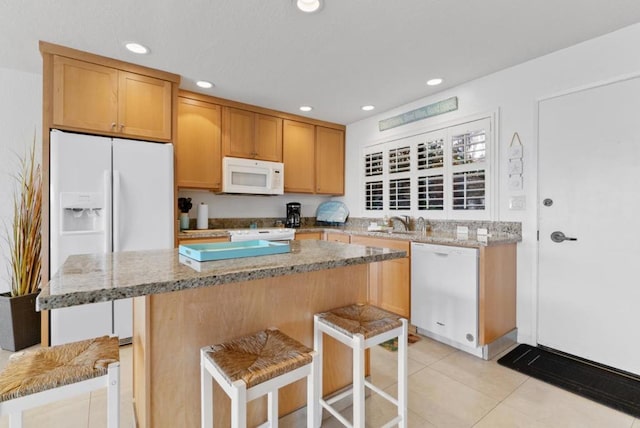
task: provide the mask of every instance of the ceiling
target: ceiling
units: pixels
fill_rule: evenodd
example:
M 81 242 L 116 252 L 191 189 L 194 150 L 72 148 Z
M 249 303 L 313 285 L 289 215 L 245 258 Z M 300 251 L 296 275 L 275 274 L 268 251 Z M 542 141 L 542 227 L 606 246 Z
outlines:
M 183 77 L 181 88 L 328 121 L 347 124 L 442 90 L 635 23 L 640 21 L 640 1 L 630 0 L 327 0 L 319 13 L 307 14 L 298 11 L 289 0 L 0 0 L 0 67 L 40 73 L 41 67 L 38 39 L 179 74 Z M 136 41 L 149 47 L 152 53 L 142 57 L 130 53 L 122 47 L 125 41 Z M 206 90 L 197 88 L 194 82 L 200 79 L 212 81 L 216 87 Z M 444 84 L 429 88 L 424 82 L 433 77 L 445 78 Z M 310 113 L 302 113 L 297 109 L 302 103 L 315 107 Z M 376 110 L 366 113 L 359 108 L 366 104 L 375 104 Z

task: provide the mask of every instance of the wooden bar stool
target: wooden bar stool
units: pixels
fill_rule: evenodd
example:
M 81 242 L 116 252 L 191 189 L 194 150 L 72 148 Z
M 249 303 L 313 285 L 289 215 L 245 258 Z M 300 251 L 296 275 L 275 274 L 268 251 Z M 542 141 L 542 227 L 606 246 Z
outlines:
M 261 426 L 278 427 L 278 389 L 303 378 L 307 377 L 307 426 L 312 427 L 315 420 L 315 401 L 316 352 L 305 346 L 276 329 L 268 329 L 254 334 L 235 339 L 225 343 L 201 348 L 201 423 L 203 428 L 212 428 L 214 418 L 212 405 L 213 387 L 210 376 L 216 381 L 230 398 L 232 403 L 231 424 L 233 428 L 246 428 L 246 413 L 247 403 L 266 394 L 268 395 L 268 421 Z
M 104 336 L 99 338 L 44 348 L 19 352 L 11 356 L 8 363 L 0 374 L 0 415 L 9 414 L 9 428 L 22 428 L 22 412 L 31 408 L 102 388 L 107 388 L 107 428 L 117 428 L 119 424 L 119 342 L 117 337 Z
M 407 320 L 377 307 L 365 304 L 356 304 L 314 315 L 314 348 L 318 354 L 319 361 L 322 361 L 323 332 L 353 349 L 353 384 L 351 388 L 327 400 L 322 399 L 322 364 L 318 364 L 318 372 L 316 385 L 318 397 L 316 415 L 320 420 L 323 407 L 328 411 L 346 427 L 365 428 L 365 386 L 397 406 L 397 416 L 387 423 L 385 427 L 396 425 L 407 428 L 407 352 L 408 324 Z M 371 347 L 397 337 L 398 341 L 398 398 L 395 398 L 365 379 L 365 350 Z M 351 423 L 334 408 L 333 404 L 353 393 L 353 423 Z

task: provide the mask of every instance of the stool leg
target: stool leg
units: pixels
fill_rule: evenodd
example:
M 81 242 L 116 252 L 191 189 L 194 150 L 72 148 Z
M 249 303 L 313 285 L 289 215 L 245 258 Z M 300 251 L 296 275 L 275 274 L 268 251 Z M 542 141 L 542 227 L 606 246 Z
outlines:
M 232 407 L 231 418 L 231 428 L 246 428 L 247 395 L 246 390 L 246 384 L 242 381 L 236 381 L 232 384 L 231 395 L 231 403 Z
M 279 418 L 278 409 L 278 391 L 277 389 L 268 393 L 268 419 L 270 428 L 278 428 L 278 416 Z
M 353 418 L 353 428 L 365 428 L 365 389 L 364 378 L 365 374 L 364 367 L 364 337 L 360 334 L 355 334 L 353 337 Z
M 9 428 L 22 428 L 23 426 L 23 418 L 22 411 L 17 411 L 17 412 L 9 414 Z
M 401 319 L 402 323 L 402 330 L 401 337 L 398 338 L 398 415 L 402 418 L 399 425 L 400 428 L 406 428 L 408 425 L 407 419 L 408 415 L 407 405 L 408 389 L 408 366 L 408 323 L 406 319 Z
M 316 417 L 318 398 L 316 394 L 317 370 L 318 360 L 316 352 L 312 355 L 311 372 L 307 379 L 307 428 L 311 428 L 320 427 L 316 423 Z
M 201 428 L 213 428 L 213 389 L 211 376 L 205 366 L 204 359 L 204 352 L 201 350 Z
M 319 401 L 323 396 L 323 333 L 319 328 L 319 323 L 317 315 L 314 318 L 314 349 L 317 353 L 316 357 L 317 361 L 316 368 L 314 400 L 312 405 L 315 407 L 314 411 L 316 420 L 315 421 L 314 427 L 320 427 L 322 420 L 322 408 Z
M 119 363 L 113 363 L 108 365 L 107 372 L 108 385 L 107 390 L 107 424 L 108 428 L 119 428 L 120 410 L 120 376 Z

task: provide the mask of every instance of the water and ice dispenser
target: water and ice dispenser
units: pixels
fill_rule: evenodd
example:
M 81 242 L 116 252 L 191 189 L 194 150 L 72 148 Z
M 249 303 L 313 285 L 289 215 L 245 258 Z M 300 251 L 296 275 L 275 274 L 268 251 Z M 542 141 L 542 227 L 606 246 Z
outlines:
M 101 232 L 105 230 L 105 223 L 104 196 L 102 193 L 90 192 L 60 192 L 61 226 L 61 233 L 76 232 Z

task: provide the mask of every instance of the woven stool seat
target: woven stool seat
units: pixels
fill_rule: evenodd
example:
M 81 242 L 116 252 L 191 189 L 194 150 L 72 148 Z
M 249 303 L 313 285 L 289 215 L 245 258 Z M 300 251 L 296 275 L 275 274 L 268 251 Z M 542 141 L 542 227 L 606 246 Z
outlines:
M 355 334 L 361 334 L 366 339 L 373 337 L 385 332 L 398 328 L 402 326 L 401 317 L 397 315 L 374 306 L 366 304 L 355 304 L 318 314 L 318 321 L 327 325 L 351 337 Z
M 311 363 L 313 350 L 305 346 L 277 330 L 265 330 L 252 335 L 243 337 L 221 344 L 213 345 L 205 355 L 218 369 L 230 384 L 238 380 L 244 381 L 248 389 L 256 385 L 295 369 Z
M 272 328 L 250 335 L 231 340 L 224 343 L 201 348 L 201 427 L 212 427 L 214 419 L 212 402 L 213 394 L 211 378 L 215 380 L 231 400 L 232 407 L 231 418 L 231 428 L 246 428 L 246 403 L 267 394 L 268 426 L 278 428 L 278 389 L 301 379 L 307 378 L 307 402 L 308 410 L 307 425 L 311 428 L 315 420 L 315 351 L 307 347 L 276 329 Z
M 107 372 L 107 366 L 111 363 L 119 361 L 119 342 L 117 337 L 102 337 L 63 345 L 20 352 L 12 355 L 6 366 L 0 374 L 0 402 L 5 401 L 88 379 L 104 376 Z
M 119 397 L 120 385 L 119 341 L 117 337 L 104 336 L 97 338 L 45 348 L 25 351 L 13 354 L 0 374 L 0 416 L 8 414 L 10 428 L 23 428 L 23 412 L 29 409 L 103 388 L 107 389 L 107 428 L 119 428 Z

